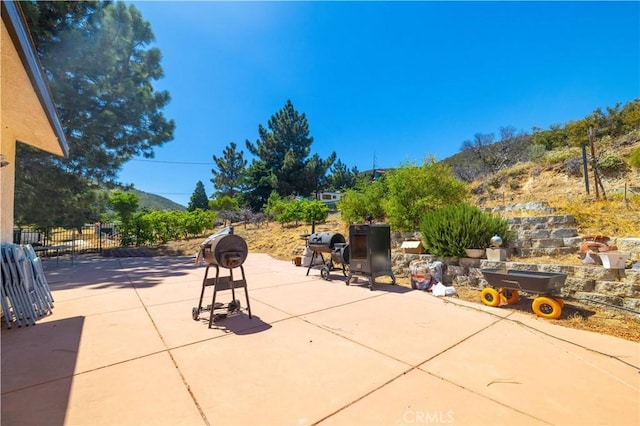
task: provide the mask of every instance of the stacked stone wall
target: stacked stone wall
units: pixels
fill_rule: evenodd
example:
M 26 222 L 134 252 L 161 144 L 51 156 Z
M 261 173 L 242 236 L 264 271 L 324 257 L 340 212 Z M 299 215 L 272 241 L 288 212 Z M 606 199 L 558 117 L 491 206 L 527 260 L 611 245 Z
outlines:
M 406 254 L 395 250 L 392 255 L 393 271 L 396 276 L 410 278 L 410 265 L 412 261 L 418 260 L 430 263 L 436 260 L 441 260 L 445 265 L 443 276 L 443 281 L 446 285 L 461 286 L 468 286 L 482 288 L 488 285 L 482 274 L 481 269 L 486 268 L 502 268 L 518 270 L 567 274 L 567 278 L 562 289 L 562 297 L 601 304 L 607 304 L 633 311 L 640 312 L 640 269 L 611 270 L 598 265 L 565 265 L 528 263 L 524 261 L 493 262 L 485 259 L 458 258 L 440 259 L 428 254 Z
M 433 255 L 403 253 L 400 248 L 403 241 L 421 239 L 420 233 L 393 233 L 392 238 L 392 258 L 394 273 L 398 276 L 410 277 L 409 265 L 412 261 L 418 259 L 431 263 L 436 260 L 442 260 L 445 265 L 443 280 L 445 284 L 472 286 L 481 288 L 488 285 L 481 272 L 481 268 L 504 268 L 531 271 L 560 273 L 568 275 L 562 290 L 563 297 L 613 305 L 640 312 L 640 238 L 610 238 L 609 245 L 615 245 L 619 251 L 630 253 L 633 268 L 621 271 L 608 269 L 599 264 L 593 265 L 566 265 L 527 263 L 526 258 L 546 256 L 569 255 L 574 254 L 578 257 L 583 240 L 578 234 L 576 218 L 571 215 L 554 215 L 554 209 L 544 202 L 534 202 L 494 208 L 488 210 L 494 213 L 522 213 L 524 216 L 507 218 L 510 228 L 515 234 L 515 238 L 507 243 L 508 257 L 517 261 L 491 262 L 485 259 L 453 258 L 449 259 L 438 259 Z M 526 216 L 534 211 L 537 216 Z

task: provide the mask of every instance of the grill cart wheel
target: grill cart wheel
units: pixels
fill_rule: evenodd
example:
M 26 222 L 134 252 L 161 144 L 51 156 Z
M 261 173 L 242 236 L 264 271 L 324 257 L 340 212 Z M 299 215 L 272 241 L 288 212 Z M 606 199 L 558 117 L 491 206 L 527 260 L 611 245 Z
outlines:
M 519 298 L 519 294 L 517 290 L 513 290 L 500 288 L 499 290 L 499 294 L 500 294 L 503 301 L 508 304 L 514 304 L 518 302 Z
M 548 297 L 537 297 L 532 304 L 532 308 L 534 312 L 537 315 L 543 318 L 550 319 L 557 319 L 561 314 L 562 308 L 558 302 L 554 298 Z
M 322 279 L 326 280 L 328 281 L 330 277 L 329 276 L 329 272 L 330 274 L 329 268 L 326 266 L 322 268 L 320 272 Z
M 481 295 L 481 300 L 485 305 L 495 307 L 499 305 L 500 301 L 500 296 L 498 291 L 491 287 L 487 287 L 482 290 Z
M 194 321 L 197 321 L 199 318 L 199 309 L 197 307 L 193 307 L 192 312 L 192 317 Z
M 241 309 L 241 304 L 240 300 L 237 299 L 232 301 L 228 304 L 227 309 L 229 314 L 236 312 L 239 312 Z

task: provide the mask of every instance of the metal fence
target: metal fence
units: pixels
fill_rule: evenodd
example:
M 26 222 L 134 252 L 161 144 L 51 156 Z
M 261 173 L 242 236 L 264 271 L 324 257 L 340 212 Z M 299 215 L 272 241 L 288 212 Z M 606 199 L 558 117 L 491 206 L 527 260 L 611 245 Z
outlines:
M 54 227 L 46 228 L 34 228 L 26 227 L 14 228 L 13 237 L 13 242 L 17 244 L 30 244 L 36 248 L 40 255 L 57 255 L 61 253 L 70 253 L 72 254 L 94 252 L 102 252 L 104 248 L 121 247 L 121 242 L 117 224 L 112 223 L 98 223 L 91 225 L 86 225 L 79 229 L 75 228 Z

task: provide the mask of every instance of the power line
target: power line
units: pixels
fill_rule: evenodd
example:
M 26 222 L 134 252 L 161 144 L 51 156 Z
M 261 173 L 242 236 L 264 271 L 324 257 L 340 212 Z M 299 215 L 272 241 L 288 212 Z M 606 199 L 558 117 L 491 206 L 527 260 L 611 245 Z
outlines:
M 158 163 L 174 164 L 195 165 L 203 165 L 214 166 L 214 163 L 191 162 L 169 161 L 153 160 L 133 159 L 131 161 L 147 162 Z

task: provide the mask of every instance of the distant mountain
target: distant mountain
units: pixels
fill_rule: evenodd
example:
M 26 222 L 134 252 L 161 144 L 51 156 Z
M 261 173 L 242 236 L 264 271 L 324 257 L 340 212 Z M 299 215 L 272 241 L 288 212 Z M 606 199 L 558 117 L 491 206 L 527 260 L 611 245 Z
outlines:
M 135 194 L 139 197 L 139 205 L 140 209 L 156 210 L 163 211 L 177 210 L 182 211 L 186 210 L 186 207 L 180 204 L 174 202 L 164 197 L 157 195 L 144 192 L 136 189 L 132 189 L 125 192 L 131 192 Z

